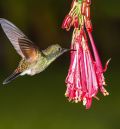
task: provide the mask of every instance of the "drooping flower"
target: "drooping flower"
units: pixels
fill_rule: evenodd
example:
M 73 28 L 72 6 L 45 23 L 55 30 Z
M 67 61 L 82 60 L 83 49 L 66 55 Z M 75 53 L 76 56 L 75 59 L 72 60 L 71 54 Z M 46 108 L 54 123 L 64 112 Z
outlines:
M 62 28 L 68 30 L 73 26 L 74 29 L 72 39 L 71 45 L 71 49 L 77 50 L 75 51 L 71 51 L 71 60 L 69 69 L 68 74 L 66 78 L 66 81 L 67 89 L 65 94 L 67 98 L 68 96 L 69 101 L 73 101 L 77 103 L 83 101 L 83 105 L 87 106 L 86 107 L 86 109 L 89 109 L 91 105 L 93 97 L 98 99 L 97 95 L 99 88 L 103 94 L 104 96 L 109 95 L 109 94 L 104 87 L 105 83 L 104 77 L 103 73 L 106 71 L 109 61 L 109 59 L 105 66 L 105 69 L 103 69 L 95 44 L 93 39 L 92 32 L 92 25 L 90 17 L 90 7 L 91 1 L 89 0 L 73 0 L 72 6 L 70 11 L 69 13 L 64 20 L 62 26 Z M 88 41 L 86 33 L 86 31 L 87 31 L 89 39 L 91 43 L 93 54 L 93 56 L 91 53 L 88 45 Z

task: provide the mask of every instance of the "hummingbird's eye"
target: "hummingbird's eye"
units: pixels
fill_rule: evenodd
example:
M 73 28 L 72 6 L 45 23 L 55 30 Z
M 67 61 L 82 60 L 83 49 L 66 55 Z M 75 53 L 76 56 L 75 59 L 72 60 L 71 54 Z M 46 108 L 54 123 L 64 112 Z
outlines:
M 61 51 L 63 49 L 59 47 L 58 50 L 59 51 Z

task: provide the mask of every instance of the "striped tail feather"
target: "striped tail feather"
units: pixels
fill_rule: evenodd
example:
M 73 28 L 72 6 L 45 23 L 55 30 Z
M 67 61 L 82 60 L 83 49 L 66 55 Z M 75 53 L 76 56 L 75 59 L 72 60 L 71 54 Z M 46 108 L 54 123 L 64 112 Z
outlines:
M 11 82 L 11 81 L 15 79 L 19 76 L 20 76 L 21 72 L 18 72 L 14 71 L 10 76 L 3 81 L 3 84 L 7 84 Z

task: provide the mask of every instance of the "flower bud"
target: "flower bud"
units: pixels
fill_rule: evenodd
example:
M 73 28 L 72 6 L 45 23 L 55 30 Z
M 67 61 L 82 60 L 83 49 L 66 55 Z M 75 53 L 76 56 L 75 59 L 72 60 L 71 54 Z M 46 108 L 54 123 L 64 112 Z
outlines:
M 85 15 L 85 14 L 86 8 L 85 10 L 86 6 L 86 2 L 84 0 L 82 3 L 81 10 L 81 14 L 84 15 Z
M 86 19 L 85 24 L 87 30 L 91 32 L 92 32 L 92 25 L 91 20 Z
M 87 4 L 91 5 L 89 4 L 91 4 L 91 0 L 86 0 Z
M 62 29 L 64 29 L 69 30 L 71 26 L 72 22 L 72 17 L 69 15 L 67 15 L 64 20 L 62 25 Z
M 85 15 L 87 19 L 90 19 L 90 6 L 87 6 L 85 9 Z

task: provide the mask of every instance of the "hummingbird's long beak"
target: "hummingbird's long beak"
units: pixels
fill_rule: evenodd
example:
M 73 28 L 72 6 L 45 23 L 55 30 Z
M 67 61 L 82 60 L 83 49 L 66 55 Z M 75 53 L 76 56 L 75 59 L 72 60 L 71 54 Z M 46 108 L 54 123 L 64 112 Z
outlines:
M 74 49 L 70 49 L 62 48 L 62 49 L 58 56 L 59 56 L 66 52 L 73 51 L 77 51 Z
M 63 48 L 62 50 L 62 54 L 63 53 L 70 51 L 77 51 L 74 49 L 69 49 Z

